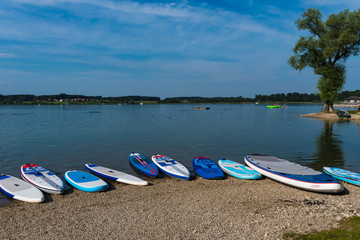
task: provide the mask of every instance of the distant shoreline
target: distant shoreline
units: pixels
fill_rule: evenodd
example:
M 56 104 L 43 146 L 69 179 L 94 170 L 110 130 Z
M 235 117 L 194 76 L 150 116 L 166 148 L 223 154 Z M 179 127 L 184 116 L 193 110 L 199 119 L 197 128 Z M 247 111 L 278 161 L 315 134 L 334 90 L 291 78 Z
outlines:
M 132 102 L 126 102 L 128 103 L 120 102 L 50 102 L 18 103 L 0 103 L 1 106 L 13 106 L 20 105 L 18 106 L 31 105 L 147 105 L 168 104 L 183 104 L 187 105 L 194 104 L 201 104 L 205 105 L 214 104 L 248 104 L 265 105 L 280 104 L 278 105 L 299 104 L 323 104 L 320 102 L 288 102 L 284 103 L 274 102 L 260 102 L 256 104 L 257 103 L 251 102 L 190 102 L 172 103 L 166 102 L 146 101 L 136 101 Z

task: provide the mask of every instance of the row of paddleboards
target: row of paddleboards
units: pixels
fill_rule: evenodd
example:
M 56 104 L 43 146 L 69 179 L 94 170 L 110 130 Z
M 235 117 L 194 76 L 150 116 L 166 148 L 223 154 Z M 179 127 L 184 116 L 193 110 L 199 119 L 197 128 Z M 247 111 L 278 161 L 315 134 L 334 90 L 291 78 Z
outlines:
M 201 177 L 207 179 L 221 179 L 226 177 L 225 173 L 238 178 L 243 179 L 258 179 L 262 176 L 257 172 L 239 163 L 229 160 L 224 159 L 220 159 L 217 165 L 214 161 L 202 156 L 193 158 L 193 168 L 195 173 Z M 138 153 L 133 153 L 129 155 L 130 160 L 130 164 L 136 169 L 143 174 L 152 177 L 158 177 L 161 171 L 162 172 L 172 177 L 186 180 L 190 180 L 190 173 L 188 169 L 183 165 L 177 161 L 169 157 L 162 155 L 153 155 L 151 160 L 144 156 Z
M 350 183 L 360 185 L 360 174 L 348 171 L 343 169 L 331 167 L 324 167 L 323 170 L 326 174 L 298 164 L 273 156 L 254 154 L 248 154 L 243 158 L 248 167 L 239 163 L 225 159 L 220 159 L 217 164 L 213 161 L 205 157 L 200 156 L 193 159 L 193 169 L 196 174 L 205 179 L 222 179 L 226 177 L 225 173 L 234 177 L 241 179 L 260 179 L 262 175 L 282 183 L 298 188 L 310 191 L 329 193 L 338 193 L 344 190 L 344 186 L 336 179 Z M 45 200 L 42 191 L 51 194 L 60 194 L 64 192 L 66 186 L 63 180 L 53 173 L 46 169 L 35 164 L 27 164 L 20 167 L 21 176 L 25 181 L 9 175 L 4 174 L 0 175 L 0 189 L 7 195 L 15 199 L 28 202 L 41 202 Z M 67 171 L 64 176 L 66 181 L 74 187 L 80 190 L 88 192 L 94 192 L 106 190 L 109 186 L 106 182 L 97 176 L 116 181 L 128 184 L 137 185 L 148 185 L 147 181 L 132 175 L 112 169 L 93 164 L 85 164 L 85 168 L 93 174 L 86 172 L 75 170 Z M 177 161 L 169 157 L 157 154 L 152 156 L 151 160 L 138 153 L 131 153 L 129 156 L 130 164 L 141 173 L 147 176 L 154 177 L 158 177 L 161 172 L 173 177 L 186 180 L 190 180 L 190 172 L 186 167 Z

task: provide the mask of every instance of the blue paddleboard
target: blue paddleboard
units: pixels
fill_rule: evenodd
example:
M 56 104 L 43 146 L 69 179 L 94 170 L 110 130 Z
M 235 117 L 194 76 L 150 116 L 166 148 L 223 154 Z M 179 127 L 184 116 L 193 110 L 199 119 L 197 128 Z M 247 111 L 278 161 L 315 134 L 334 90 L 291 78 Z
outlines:
M 89 173 L 75 170 L 70 170 L 65 173 L 65 178 L 68 183 L 74 187 L 80 190 L 87 192 L 94 192 L 106 190 L 108 188 L 108 184 L 106 182 L 99 178 Z
M 137 170 L 143 174 L 150 177 L 157 177 L 159 172 L 158 167 L 149 159 L 144 156 L 143 156 L 138 153 L 131 153 L 129 156 L 130 164 Z
M 357 185 L 360 185 L 360 174 L 339 168 L 333 167 L 323 167 L 323 170 L 326 174 L 330 175 L 335 178 L 342 181 Z
M 200 156 L 193 159 L 193 168 L 196 174 L 197 174 L 201 177 L 207 179 L 218 179 L 225 178 L 225 175 L 223 171 L 218 167 L 216 163 L 215 163 L 211 160 L 205 157 Z

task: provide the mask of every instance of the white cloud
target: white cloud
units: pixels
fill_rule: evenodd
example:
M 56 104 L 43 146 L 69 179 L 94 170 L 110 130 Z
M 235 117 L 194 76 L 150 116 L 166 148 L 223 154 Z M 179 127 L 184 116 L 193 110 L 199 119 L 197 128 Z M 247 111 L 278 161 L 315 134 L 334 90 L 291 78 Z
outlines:
M 0 53 L 0 58 L 14 58 L 15 56 L 15 54 L 11 53 Z
M 76 5 L 89 5 L 108 9 L 114 11 L 123 12 L 140 13 L 145 14 L 165 16 L 180 17 L 187 17 L 188 15 L 187 6 L 182 4 L 168 3 L 155 3 L 141 4 L 136 2 L 126 1 L 115 1 L 103 0 L 101 1 L 95 0 L 36 0 L 13 0 L 19 3 L 35 5 L 42 6 L 55 6 Z
M 155 3 L 142 4 L 134 2 L 126 2 L 83 0 L 74 1 L 58 0 L 15 0 L 19 3 L 26 4 L 54 6 L 58 9 L 69 11 L 71 15 L 79 17 L 81 19 L 73 20 L 64 19 L 56 15 L 44 20 L 41 16 L 33 17 L 25 17 L 19 14 L 15 15 L 12 19 L 3 19 L 3 23 L 0 29 L 0 34 L 7 38 L 22 41 L 45 44 L 38 49 L 47 54 L 58 51 L 62 55 L 67 52 L 74 56 L 78 51 L 92 55 L 98 47 L 103 47 L 114 53 L 118 52 L 124 54 L 146 55 L 159 54 L 177 54 L 200 58 L 211 55 L 216 57 L 223 56 L 230 59 L 237 55 L 236 50 L 249 44 L 255 36 L 251 34 L 257 34 L 259 39 L 278 42 L 285 41 L 293 36 L 270 27 L 250 16 L 217 9 L 196 8 L 185 4 L 161 4 Z M 78 45 L 94 47 L 94 50 L 86 49 L 79 50 Z

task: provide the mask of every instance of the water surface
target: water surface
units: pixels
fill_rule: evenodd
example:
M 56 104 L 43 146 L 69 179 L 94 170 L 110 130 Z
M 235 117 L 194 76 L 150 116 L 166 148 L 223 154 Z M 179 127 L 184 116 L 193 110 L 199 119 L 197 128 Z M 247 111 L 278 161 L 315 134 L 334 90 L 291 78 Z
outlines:
M 138 152 L 151 158 L 152 154 L 163 154 L 178 160 L 192 170 L 192 158 L 201 155 L 216 161 L 223 157 L 243 163 L 243 156 L 248 153 L 260 153 L 278 156 L 319 170 L 324 166 L 330 165 L 360 172 L 360 130 L 359 123 L 351 121 L 328 121 L 299 117 L 299 114 L 319 112 L 321 105 L 289 105 L 286 110 L 276 109 L 267 109 L 265 105 L 243 104 L 220 104 L 208 105 L 211 109 L 207 111 L 196 111 L 192 109 L 197 105 L 91 105 L 29 106 L 0 106 L 0 122 L 1 126 L 0 145 L 0 173 L 4 173 L 19 176 L 19 169 L 22 164 L 35 163 L 60 174 L 70 169 L 84 170 L 83 163 L 93 163 L 133 173 L 132 169 L 129 165 L 128 155 L 132 152 Z

